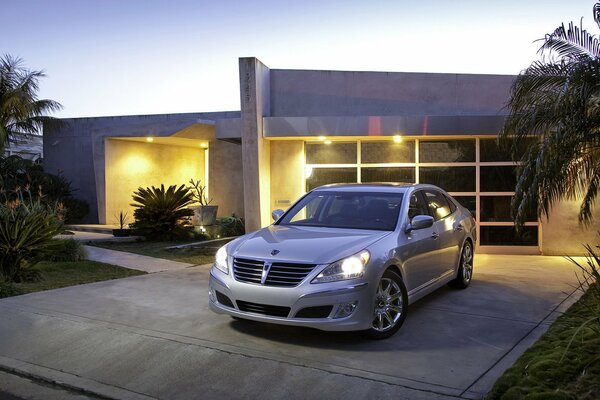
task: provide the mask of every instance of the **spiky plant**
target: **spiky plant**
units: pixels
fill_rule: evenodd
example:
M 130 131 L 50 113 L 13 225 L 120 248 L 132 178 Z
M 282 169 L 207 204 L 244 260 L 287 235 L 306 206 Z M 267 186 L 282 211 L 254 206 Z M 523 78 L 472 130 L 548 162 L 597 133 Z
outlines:
M 58 120 L 51 118 L 47 114 L 61 109 L 61 105 L 56 101 L 44 99 L 38 99 L 39 79 L 45 77 L 44 71 L 29 70 L 24 67 L 22 59 L 13 57 L 5 54 L 0 60 L 0 154 L 3 153 L 5 147 L 13 140 L 20 137 L 39 133 L 40 129 L 44 123 L 51 124 L 60 124 Z
M 155 187 L 145 188 L 140 187 L 133 195 L 133 200 L 136 202 L 130 205 L 135 207 L 134 214 L 135 222 L 130 226 L 134 229 L 141 235 L 156 239 L 170 239 L 185 236 L 189 233 L 189 228 L 188 218 L 193 215 L 193 211 L 185 208 L 194 202 L 193 196 L 189 189 L 183 185 L 179 186 L 171 185 L 167 189 L 161 184 L 160 188 Z
M 0 203 L 0 276 L 3 281 L 11 282 L 24 280 L 27 276 L 27 269 L 43 259 L 51 257 L 61 252 L 60 241 L 52 239 L 63 231 L 63 227 L 53 211 L 47 206 L 39 202 L 25 199 L 21 196 L 19 200 Z
M 600 187 L 600 43 L 597 37 L 571 22 L 566 28 L 563 24 L 552 33 L 546 35 L 539 49 L 541 59 L 534 62 L 516 78 L 511 90 L 511 95 L 507 106 L 509 113 L 500 136 L 500 142 L 511 143 L 514 160 L 522 162 L 512 204 L 514 220 L 521 227 L 530 209 L 536 209 L 540 215 L 547 216 L 552 206 L 559 200 L 582 198 L 578 219 L 584 224 L 589 224 L 592 219 L 594 201 Z M 539 138 L 523 156 L 518 155 L 523 144 L 529 135 Z M 594 6 L 594 17 L 600 27 L 600 2 Z

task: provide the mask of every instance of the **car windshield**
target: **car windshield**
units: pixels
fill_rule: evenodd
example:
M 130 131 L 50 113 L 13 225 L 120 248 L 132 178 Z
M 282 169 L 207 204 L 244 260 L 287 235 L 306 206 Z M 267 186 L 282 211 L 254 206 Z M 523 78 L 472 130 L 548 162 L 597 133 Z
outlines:
M 307 226 L 335 228 L 377 230 L 391 231 L 395 229 L 404 193 L 350 192 L 316 191 L 310 193 L 290 209 L 278 223 L 280 225 Z

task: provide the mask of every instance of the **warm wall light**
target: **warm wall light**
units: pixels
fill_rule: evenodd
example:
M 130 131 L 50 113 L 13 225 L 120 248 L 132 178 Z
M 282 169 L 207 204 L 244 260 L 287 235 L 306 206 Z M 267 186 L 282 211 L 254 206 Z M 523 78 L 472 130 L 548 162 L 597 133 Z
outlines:
M 200 147 L 205 149 L 208 148 L 208 144 L 206 143 L 202 143 L 201 142 Z
M 402 137 L 399 135 L 394 135 L 393 137 L 393 141 L 396 143 L 401 143 L 402 141 Z
M 321 141 L 326 141 L 327 138 L 324 136 L 320 136 L 317 138 Z
M 326 140 L 325 139 L 324 144 L 328 145 L 332 143 L 332 141 L 330 140 Z
M 154 140 L 154 138 L 152 137 L 147 137 L 146 140 L 148 142 L 153 142 Z

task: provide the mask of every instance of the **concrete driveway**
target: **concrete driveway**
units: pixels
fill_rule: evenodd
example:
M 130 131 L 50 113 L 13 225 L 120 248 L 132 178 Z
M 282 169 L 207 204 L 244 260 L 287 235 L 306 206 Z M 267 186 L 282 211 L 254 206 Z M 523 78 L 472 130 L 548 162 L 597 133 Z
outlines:
M 560 312 L 573 302 L 574 267 L 559 257 L 477 255 L 474 280 L 469 289 L 462 291 L 445 288 L 413 305 L 404 326 L 393 338 L 383 341 L 366 341 L 351 333 L 335 333 L 239 321 L 211 313 L 207 305 L 208 265 L 74 287 L 0 300 L 0 369 L 18 372 L 113 398 L 211 399 L 218 398 L 304 399 L 309 398 L 374 398 L 417 399 L 478 398 L 488 391 L 495 380 L 515 359 L 543 333 Z

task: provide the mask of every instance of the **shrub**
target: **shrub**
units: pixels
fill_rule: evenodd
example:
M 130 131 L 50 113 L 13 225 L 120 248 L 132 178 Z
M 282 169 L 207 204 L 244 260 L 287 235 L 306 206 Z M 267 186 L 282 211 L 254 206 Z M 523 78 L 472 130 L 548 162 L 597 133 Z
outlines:
M 68 224 L 73 224 L 82 223 L 85 218 L 89 212 L 89 204 L 85 201 L 80 199 L 72 198 L 67 198 L 62 201 L 67 211 L 66 216 L 65 222 Z
M 178 187 L 174 185 L 169 186 L 166 191 L 163 184 L 159 188 L 155 187 L 147 188 L 140 188 L 133 194 L 133 199 L 136 203 L 130 204 L 135 207 L 134 214 L 135 222 L 130 226 L 139 234 L 154 239 L 166 240 L 178 238 L 188 237 L 193 234 L 192 228 L 189 223 L 189 219 L 193 214 L 192 210 L 185 208 L 194 202 L 193 196 L 189 189 L 182 185 Z
M 57 241 L 52 238 L 63 231 L 62 225 L 52 210 L 38 201 L 23 202 L 22 198 L 15 201 L 0 203 L 0 273 L 2 280 L 9 282 L 15 282 L 34 277 L 24 269 L 34 265 L 43 258 L 47 258 L 56 254 L 58 248 Z
M 49 257 L 49 261 L 62 262 L 70 262 L 81 261 L 86 258 L 86 254 L 82 244 L 76 240 L 70 239 L 55 239 L 56 250 L 55 254 Z
M 11 282 L 0 282 L 0 298 L 8 297 L 17 295 L 21 294 L 21 291 Z
M 219 235 L 222 237 L 226 237 L 239 236 L 245 234 L 245 224 L 243 219 L 235 216 L 235 214 L 229 217 L 220 218 L 218 222 L 219 228 Z
M 33 162 L 16 155 L 6 157 L 0 156 L 0 187 L 4 192 L 4 197 L 0 200 L 15 200 L 19 198 L 16 188 L 26 188 L 31 191 L 32 196 L 35 198 L 43 197 L 45 201 L 50 203 L 64 200 L 71 197 L 73 192 L 70 182 L 61 175 L 55 175 L 44 172 L 42 166 Z

